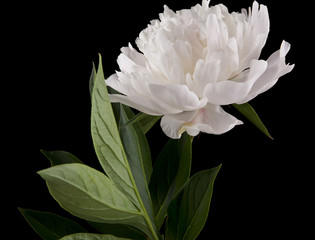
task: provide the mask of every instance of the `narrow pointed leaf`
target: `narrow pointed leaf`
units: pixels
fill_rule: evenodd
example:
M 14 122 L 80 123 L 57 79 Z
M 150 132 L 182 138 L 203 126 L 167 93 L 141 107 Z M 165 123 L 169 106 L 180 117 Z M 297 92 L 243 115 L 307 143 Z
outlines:
M 96 76 L 96 71 L 94 63 L 92 65 L 92 69 L 89 82 L 89 86 L 90 96 L 92 100 L 92 94 L 94 86 L 94 84 Z
M 269 133 L 267 129 L 260 119 L 256 112 L 255 111 L 251 106 L 250 104 L 246 103 L 242 104 L 233 104 L 233 108 L 234 107 L 245 117 L 253 124 L 262 132 L 268 137 L 273 140 L 272 136 Z
M 19 208 L 19 210 L 24 217 L 33 229 L 45 240 L 58 240 L 62 237 L 71 234 L 88 232 L 82 227 L 73 221 L 57 215 L 52 213 Z
M 140 180 L 148 185 L 152 172 L 152 163 L 150 149 L 145 135 L 138 121 L 131 125 L 126 125 L 126 122 L 130 121 L 135 115 L 129 107 L 120 104 L 120 123 L 119 121 L 120 128 L 119 133 L 120 131 L 121 140 L 125 150 L 126 155 L 134 177 L 137 177 L 142 174 L 144 179 Z M 139 168 L 141 172 L 135 172 L 135 169 L 131 168 Z
M 156 123 L 159 121 L 162 116 L 155 116 L 147 115 L 147 113 L 144 117 L 139 120 L 139 121 L 144 133 L 146 134 L 155 124 Z
M 120 127 L 123 128 L 131 124 L 133 124 L 139 122 L 141 127 L 142 127 L 144 133 L 146 134 L 154 125 L 161 117 L 162 116 L 152 116 L 141 112 L 131 118 L 129 121 L 122 126 Z
M 145 222 L 138 208 L 101 172 L 82 164 L 72 163 L 74 164 L 64 164 L 49 168 L 38 172 L 40 176 L 44 178 L 47 182 L 48 187 L 51 194 L 60 205 L 66 210 L 78 217 L 91 221 L 109 223 L 119 223 L 131 225 L 137 228 L 144 229 L 146 230 Z
M 134 239 L 126 238 L 121 238 L 110 235 L 95 234 L 91 233 L 77 233 L 79 234 L 75 234 L 67 236 L 66 236 L 60 239 L 61 240 L 132 240 Z
M 49 151 L 41 150 L 42 153 L 50 160 L 51 164 L 51 166 L 54 166 L 62 164 L 73 163 L 82 163 L 77 157 L 70 153 L 65 151 Z
M 134 114 L 129 107 L 120 105 L 120 121 L 119 126 L 126 126 L 120 129 L 120 134 L 121 138 L 125 151 L 135 182 L 136 186 L 141 198 L 145 209 L 152 223 L 154 223 L 154 218 L 152 209 L 152 205 L 149 191 L 148 187 L 148 183 L 151 176 L 152 168 L 150 149 L 147 140 L 139 123 L 135 123 L 127 126 L 125 125 L 130 119 L 134 117 Z
M 166 226 L 166 239 L 179 240 L 195 240 L 205 224 L 208 215 L 213 189 L 214 180 L 221 166 L 220 166 L 200 172 L 193 176 L 183 187 L 176 197 L 171 202 L 168 208 Z
M 146 114 L 141 112 L 139 112 L 139 113 L 135 115 L 131 118 L 130 117 L 129 121 L 121 126 L 119 127 L 122 128 L 123 128 L 130 125 L 131 124 L 133 124 L 139 122 L 142 118 L 146 117 Z
M 192 144 L 190 136 L 187 134 L 183 134 L 180 140 L 170 139 L 158 157 L 154 166 L 154 167 L 149 187 L 150 189 L 157 225 L 159 227 L 161 227 L 167 212 L 167 209 L 169 205 L 171 200 L 175 197 L 177 193 L 180 189 L 186 182 L 189 179 L 191 166 L 191 160 L 192 156 L 191 151 Z

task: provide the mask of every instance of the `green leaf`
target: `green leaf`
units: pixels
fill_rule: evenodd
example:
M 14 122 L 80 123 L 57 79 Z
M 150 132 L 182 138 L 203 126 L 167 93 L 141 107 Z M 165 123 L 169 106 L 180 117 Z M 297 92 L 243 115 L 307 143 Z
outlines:
M 91 128 L 91 132 L 94 146 L 98 159 L 105 172 L 121 191 L 125 193 L 138 207 L 141 207 L 134 187 L 134 183 L 131 175 L 129 167 L 120 138 L 119 133 L 108 94 L 103 73 L 101 57 L 99 55 L 99 64 L 93 87 L 92 96 Z
M 24 217 L 34 230 L 45 240 L 57 240 L 64 236 L 75 233 L 86 232 L 88 231 L 73 221 L 49 212 L 44 212 L 26 209 L 19 208 L 19 210 Z
M 146 115 L 146 116 L 140 119 L 139 121 L 142 128 L 145 134 L 154 126 L 154 124 L 158 122 L 162 116 L 156 116 Z
M 121 129 L 119 130 L 122 143 L 130 166 L 134 177 L 137 178 L 142 174 L 140 181 L 144 183 L 148 183 L 150 179 L 152 171 L 152 165 L 150 149 L 145 135 L 139 123 L 135 122 L 131 125 L 127 125 L 126 122 L 129 122 L 135 115 L 129 107 L 120 104 L 120 120 L 119 124 Z M 138 189 L 142 183 L 139 183 L 135 178 Z
M 65 151 L 49 151 L 41 150 L 42 153 L 50 160 L 51 164 L 51 166 L 54 166 L 62 164 L 73 163 L 82 163 L 77 157 L 70 153 Z
M 145 209 L 149 216 L 152 223 L 154 223 L 154 218 L 152 210 L 152 205 L 149 191 L 148 187 L 148 183 L 151 176 L 152 168 L 150 149 L 147 140 L 139 123 L 136 123 L 120 128 L 120 134 L 121 138 L 125 151 L 134 179 Z M 130 108 L 122 105 L 120 105 L 120 121 L 119 125 L 124 126 L 134 115 Z
M 143 118 L 147 115 L 146 114 L 141 112 L 137 113 L 139 114 L 133 115 L 133 116 L 128 122 L 121 126 L 119 127 L 122 128 L 123 128 L 130 125 L 131 123 L 131 125 L 138 122 Z
M 92 100 L 92 94 L 94 86 L 94 84 L 96 76 L 96 71 L 94 63 L 92 63 L 92 69 L 89 82 L 89 86 L 90 96 Z
M 221 165 L 217 167 L 197 173 L 184 185 L 182 189 L 169 205 L 167 213 L 168 216 L 166 224 L 166 239 L 177 240 L 195 240 L 205 224 L 208 215 L 213 189 L 214 181 Z
M 176 195 L 177 193 L 186 182 L 189 178 L 190 174 L 192 153 L 191 152 L 192 144 L 191 139 L 189 135 L 185 133 L 182 136 L 180 140 L 170 139 L 158 157 L 155 163 L 151 179 L 149 186 L 151 194 L 157 225 L 159 227 L 161 227 L 167 212 L 167 209 L 171 201 Z
M 72 163 L 74 164 L 65 164 L 52 167 L 38 172 L 40 176 L 44 178 L 47 182 L 48 187 L 51 194 L 62 207 L 74 215 L 87 220 L 96 222 L 129 224 L 137 228 L 146 230 L 145 222 L 138 208 L 102 173 L 94 169 L 82 164 Z
M 89 222 L 89 224 L 99 232 L 103 234 L 110 234 L 116 236 L 116 237 L 129 238 L 136 240 L 147 240 L 147 239 L 146 235 L 139 230 L 130 226 L 126 225 L 118 224 L 98 223 L 94 222 Z
M 133 239 L 127 238 L 121 238 L 110 235 L 95 234 L 89 233 L 77 233 L 79 234 L 75 234 L 67 236 L 66 236 L 60 239 L 61 240 L 131 240 Z
M 144 133 L 146 134 L 154 125 L 161 117 L 162 116 L 152 116 L 141 112 L 131 118 L 129 121 L 122 126 L 120 127 L 123 128 L 131 124 L 133 124 L 139 122 L 142 128 Z
M 104 77 L 102 67 L 101 56 L 100 56 L 98 68 L 94 83 L 92 94 L 91 130 L 94 147 L 100 163 L 108 176 L 122 193 L 123 192 L 134 204 L 139 209 L 139 213 L 144 219 L 146 224 L 140 228 L 143 231 L 152 239 L 159 239 L 159 235 L 155 228 L 154 223 L 146 207 L 146 199 L 142 199 L 143 195 L 139 190 L 135 179 L 138 176 L 134 176 L 130 166 L 120 138 L 112 106 L 110 102 Z
M 255 111 L 251 106 L 250 104 L 246 103 L 242 104 L 232 104 L 238 111 L 252 123 L 262 132 L 268 137 L 273 140 L 272 136 L 269 133 L 267 129 L 260 119 L 256 112 Z

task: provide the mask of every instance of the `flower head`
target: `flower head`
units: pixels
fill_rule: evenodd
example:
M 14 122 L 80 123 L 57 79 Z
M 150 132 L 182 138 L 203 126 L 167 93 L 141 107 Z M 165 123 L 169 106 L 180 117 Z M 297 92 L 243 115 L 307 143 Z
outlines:
M 227 8 L 221 4 L 209 7 L 209 0 L 202 0 L 202 5 L 198 4 L 190 9 L 185 9 L 174 12 L 164 5 L 164 12 L 160 14 L 160 20 L 153 20 L 140 34 L 136 41 L 139 52 L 129 44 L 129 47 L 123 47 L 117 61 L 121 70 L 108 78 L 107 84 L 122 94 L 111 94 L 110 98 L 112 102 L 120 102 L 150 115 L 162 115 L 161 126 L 166 135 L 172 138 L 179 138 L 184 131 L 193 136 L 201 132 L 213 134 L 223 134 L 242 122 L 223 110 L 221 106 L 235 103 L 240 104 L 247 102 L 273 86 L 281 76 L 291 71 L 294 66 L 285 64 L 285 57 L 290 48 L 290 44 L 283 41 L 279 50 L 272 54 L 266 61 L 258 59 L 268 36 L 269 28 L 269 19 L 267 7 L 259 4 L 255 1 L 248 12 L 243 9 L 241 13 L 229 13 Z

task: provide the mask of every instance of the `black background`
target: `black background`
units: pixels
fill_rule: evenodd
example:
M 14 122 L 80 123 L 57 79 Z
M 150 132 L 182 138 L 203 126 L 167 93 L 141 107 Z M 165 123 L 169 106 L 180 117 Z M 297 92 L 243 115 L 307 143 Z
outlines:
M 269 55 L 278 50 L 283 39 L 291 43 L 291 49 L 287 57 L 287 62 L 296 64 L 294 70 L 280 79 L 272 89 L 254 99 L 251 103 L 275 139 L 271 141 L 235 112 L 231 112 L 246 123 L 225 134 L 218 136 L 203 134 L 194 139 L 192 173 L 223 164 L 216 181 L 208 220 L 204 229 L 198 239 L 226 239 L 230 238 L 251 239 L 275 237 L 283 239 L 289 236 L 297 236 L 302 239 L 301 235 L 307 232 L 310 227 L 307 223 L 310 215 L 310 197 L 313 190 L 311 165 L 314 157 L 308 151 L 313 141 L 313 122 L 312 107 L 306 106 L 314 100 L 307 93 L 312 86 L 312 70 L 309 62 L 313 62 L 310 45 L 312 41 L 311 31 L 313 23 L 309 21 L 307 10 L 294 1 L 262 1 L 258 3 L 266 4 L 269 10 L 271 24 L 269 37 L 261 56 L 262 59 L 267 59 Z M 90 101 L 88 83 L 93 61 L 98 62 L 98 53 L 102 53 L 105 77 L 110 76 L 118 68 L 116 61 L 121 47 L 134 42 L 140 31 L 146 27 L 150 20 L 158 18 L 158 13 L 163 12 L 163 3 L 175 10 L 189 8 L 202 0 L 165 0 L 143 1 L 128 1 L 100 2 L 78 1 L 73 4 L 59 4 L 54 2 L 40 6 L 42 16 L 38 21 L 44 23 L 37 31 L 41 35 L 39 47 L 40 55 L 36 61 L 42 65 L 43 72 L 39 78 L 34 93 L 38 96 L 35 105 L 37 110 L 35 116 L 25 116 L 33 119 L 35 127 L 24 126 L 23 146 L 32 145 L 32 151 L 26 147 L 15 152 L 15 163 L 11 166 L 17 176 L 7 191 L 13 207 L 9 217 L 13 217 L 14 239 L 40 239 L 27 224 L 18 212 L 17 207 L 27 208 L 53 212 L 72 218 L 66 211 L 62 210 L 49 194 L 44 181 L 35 173 L 40 170 L 49 167 L 49 162 L 38 150 L 66 150 L 78 156 L 85 164 L 101 170 L 94 152 L 90 132 Z M 154 160 L 167 140 L 158 124 L 147 134 Z M 222 3 L 228 7 L 230 11 L 239 11 L 252 5 L 252 1 L 212 0 L 211 5 Z M 35 138 L 40 144 L 35 146 Z

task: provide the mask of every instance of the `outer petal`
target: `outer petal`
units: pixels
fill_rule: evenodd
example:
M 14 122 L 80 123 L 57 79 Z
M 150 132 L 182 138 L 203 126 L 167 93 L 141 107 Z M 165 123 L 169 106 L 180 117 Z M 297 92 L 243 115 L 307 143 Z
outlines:
M 264 92 L 271 88 L 277 81 L 279 77 L 280 77 L 292 71 L 294 65 L 287 65 L 285 62 L 285 57 L 288 52 L 290 48 L 290 44 L 284 41 L 283 41 L 279 50 L 272 54 L 267 60 L 268 66 L 266 70 L 263 75 L 260 76 L 252 87 L 252 88 L 247 97 L 236 103 L 241 104 L 249 101 L 255 97 L 259 94 Z
M 208 104 L 205 108 L 201 109 L 193 121 L 186 126 L 186 125 L 183 126 L 187 131 L 189 135 L 196 136 L 199 132 L 203 132 L 211 134 L 222 134 L 230 130 L 237 125 L 243 124 L 242 122 L 226 112 L 220 106 L 216 105 Z
M 134 94 L 136 94 L 137 93 L 135 89 L 131 87 L 129 83 L 128 82 L 120 81 L 118 74 L 119 74 L 122 76 L 124 76 L 124 74 L 120 73 L 114 73 L 116 74 L 112 74 L 106 81 L 105 79 L 106 85 L 107 85 L 119 92 L 125 95 Z
M 240 77 L 216 83 L 211 83 L 207 84 L 204 90 L 203 96 L 207 98 L 210 103 L 217 105 L 225 105 L 239 102 L 247 96 L 256 80 L 263 74 L 267 67 L 267 63 L 262 60 L 252 60 L 251 64 L 250 69 L 246 74 L 244 74 Z
M 139 53 L 136 49 L 135 50 L 129 42 L 128 47 L 125 47 L 121 48 L 121 52 L 126 55 L 126 56 L 137 64 L 143 67 L 146 67 L 146 63 L 147 61 L 145 57 L 142 53 Z
M 109 95 L 111 103 L 112 102 L 119 102 L 126 105 L 136 109 L 142 112 L 146 113 L 150 115 L 159 115 L 170 114 L 174 114 L 182 112 L 182 110 L 176 109 L 162 102 L 154 101 L 149 98 L 148 97 L 139 95 L 135 96 L 127 96 L 116 94 L 111 94 Z
M 179 139 L 184 131 L 182 132 L 180 132 L 182 125 L 184 122 L 171 117 L 172 116 L 164 115 L 161 120 L 161 122 L 160 124 L 162 129 L 167 136 L 174 139 Z
M 161 126 L 165 134 L 171 138 L 179 139 L 181 135 L 185 130 L 190 136 L 196 136 L 200 132 L 204 132 L 212 134 L 221 134 L 226 132 L 230 130 L 237 125 L 241 124 L 243 123 L 231 115 L 225 112 L 221 107 L 216 105 L 209 104 L 204 108 L 200 109 L 192 121 L 188 122 L 181 120 L 170 115 L 166 115 L 162 118 L 161 122 Z

